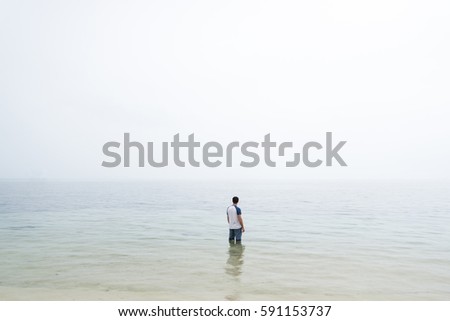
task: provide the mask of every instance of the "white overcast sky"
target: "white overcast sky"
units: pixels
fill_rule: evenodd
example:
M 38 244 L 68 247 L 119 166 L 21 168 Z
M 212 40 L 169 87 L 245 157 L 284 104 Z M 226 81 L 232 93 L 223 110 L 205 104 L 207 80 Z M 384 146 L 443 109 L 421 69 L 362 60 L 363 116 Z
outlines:
M 0 1 L 0 178 L 96 179 L 209 178 L 227 177 L 300 178 L 450 178 L 450 2 L 443 1 L 195 1 L 23 1 Z M 121 141 L 125 131 L 138 141 L 170 141 L 176 132 L 185 138 L 192 132 L 201 143 L 209 141 L 261 141 L 268 132 L 276 142 L 293 141 L 297 147 L 312 139 L 323 143 L 327 131 L 332 131 L 335 139 L 348 141 L 341 153 L 349 167 L 289 168 L 268 168 L 262 164 L 255 169 L 225 168 L 102 168 L 102 145 L 108 141 Z

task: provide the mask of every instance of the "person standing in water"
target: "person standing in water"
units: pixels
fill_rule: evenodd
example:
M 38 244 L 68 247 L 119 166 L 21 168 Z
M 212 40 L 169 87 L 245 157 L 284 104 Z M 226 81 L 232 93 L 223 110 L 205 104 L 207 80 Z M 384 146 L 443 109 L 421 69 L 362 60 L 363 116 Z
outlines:
M 237 205 L 240 199 L 235 195 L 232 199 L 233 204 L 227 208 L 227 220 L 229 224 L 229 242 L 234 242 L 238 243 L 241 242 L 242 233 L 246 231 L 245 230 L 241 212 L 241 209 Z

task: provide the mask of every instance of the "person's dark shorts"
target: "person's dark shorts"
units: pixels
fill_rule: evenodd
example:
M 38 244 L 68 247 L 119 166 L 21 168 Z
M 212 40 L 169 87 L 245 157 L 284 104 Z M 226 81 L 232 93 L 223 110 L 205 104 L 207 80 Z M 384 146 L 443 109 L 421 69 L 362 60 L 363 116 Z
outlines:
M 229 229 L 229 241 L 237 240 L 235 241 L 238 241 L 236 242 L 241 241 L 242 233 L 242 228 L 238 228 L 240 229 Z

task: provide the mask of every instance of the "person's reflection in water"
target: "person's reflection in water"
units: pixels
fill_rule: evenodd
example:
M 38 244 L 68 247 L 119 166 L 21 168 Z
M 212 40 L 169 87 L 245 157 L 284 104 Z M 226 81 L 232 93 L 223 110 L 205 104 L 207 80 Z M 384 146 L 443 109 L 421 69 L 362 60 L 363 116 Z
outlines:
M 230 242 L 228 252 L 229 256 L 226 265 L 225 270 L 228 275 L 232 277 L 232 287 L 235 293 L 226 296 L 225 298 L 228 300 L 239 300 L 239 288 L 240 276 L 242 272 L 242 266 L 244 262 L 244 253 L 245 247 L 240 242 L 235 244 Z

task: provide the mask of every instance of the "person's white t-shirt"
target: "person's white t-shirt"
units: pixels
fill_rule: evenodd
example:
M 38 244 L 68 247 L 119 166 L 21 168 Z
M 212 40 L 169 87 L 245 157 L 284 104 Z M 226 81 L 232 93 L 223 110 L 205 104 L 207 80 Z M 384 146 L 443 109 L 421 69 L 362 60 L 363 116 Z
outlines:
M 241 215 L 241 209 L 235 205 L 232 205 L 227 208 L 227 213 L 229 220 L 229 229 L 238 229 L 242 228 L 242 227 L 238 220 L 238 215 Z

